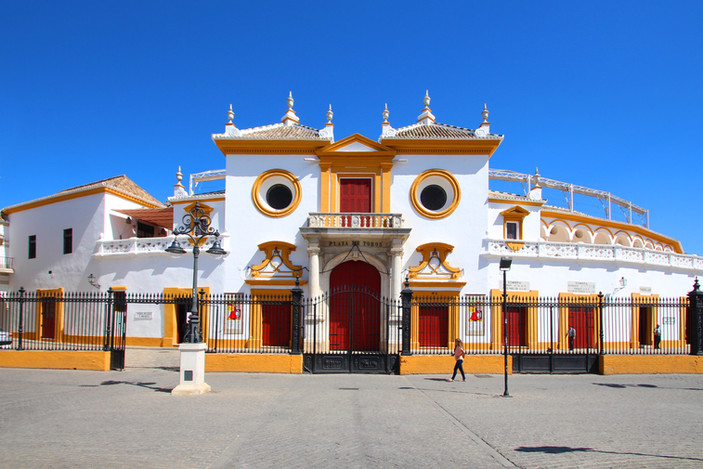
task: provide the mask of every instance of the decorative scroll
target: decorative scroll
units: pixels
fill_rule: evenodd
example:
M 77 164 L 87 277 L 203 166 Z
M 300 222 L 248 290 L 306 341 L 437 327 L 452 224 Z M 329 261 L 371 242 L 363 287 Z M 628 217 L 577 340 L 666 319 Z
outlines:
M 421 253 L 423 257 L 419 265 L 409 268 L 409 278 L 414 279 L 425 279 L 429 280 L 450 279 L 457 279 L 461 277 L 461 269 L 451 266 L 446 259 L 448 254 L 453 251 L 453 246 L 443 243 L 429 243 L 417 247 L 417 251 Z

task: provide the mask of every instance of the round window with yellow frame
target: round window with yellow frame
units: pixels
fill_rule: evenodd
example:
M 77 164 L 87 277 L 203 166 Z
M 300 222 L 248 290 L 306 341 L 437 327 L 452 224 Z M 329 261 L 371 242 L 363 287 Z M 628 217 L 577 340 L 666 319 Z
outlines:
M 252 199 L 255 206 L 262 214 L 271 217 L 282 217 L 294 212 L 300 203 L 302 194 L 301 186 L 299 180 L 291 173 L 285 170 L 279 169 L 273 169 L 263 173 L 257 177 L 252 188 Z
M 440 169 L 430 169 L 417 176 L 412 185 L 410 195 L 411 202 L 415 210 L 426 218 L 437 219 L 446 217 L 452 213 L 457 207 L 460 201 L 460 188 L 457 180 L 450 172 Z

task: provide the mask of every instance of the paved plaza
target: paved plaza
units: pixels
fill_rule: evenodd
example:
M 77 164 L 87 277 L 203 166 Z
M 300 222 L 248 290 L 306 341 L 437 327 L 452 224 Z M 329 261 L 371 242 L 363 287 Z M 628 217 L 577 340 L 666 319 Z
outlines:
M 703 375 L 512 375 L 509 380 L 511 398 L 502 398 L 503 375 L 469 375 L 467 381 L 451 383 L 439 376 L 315 375 L 207 373 L 206 378 L 214 392 L 198 396 L 173 396 L 169 391 L 179 383 L 177 369 L 133 368 L 123 372 L 106 372 L 0 369 L 0 467 L 5 468 L 331 468 L 410 468 L 463 467 L 580 468 L 703 467 Z

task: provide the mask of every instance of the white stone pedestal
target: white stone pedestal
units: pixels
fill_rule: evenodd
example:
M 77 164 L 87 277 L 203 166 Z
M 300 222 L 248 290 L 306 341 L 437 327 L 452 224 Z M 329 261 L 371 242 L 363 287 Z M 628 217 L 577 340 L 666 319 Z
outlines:
M 205 350 L 208 348 L 206 343 L 203 342 L 199 343 L 183 343 L 179 345 L 180 355 L 180 384 L 172 390 L 172 394 L 201 394 L 209 392 L 211 388 L 204 380 Z

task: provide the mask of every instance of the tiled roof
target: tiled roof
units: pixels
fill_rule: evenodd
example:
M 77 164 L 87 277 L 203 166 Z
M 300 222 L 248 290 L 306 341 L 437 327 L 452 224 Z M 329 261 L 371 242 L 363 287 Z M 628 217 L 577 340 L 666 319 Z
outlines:
M 502 139 L 502 135 L 490 134 L 485 137 L 478 137 L 474 130 L 464 128 L 435 122 L 430 124 L 418 123 L 408 126 L 396 129 L 395 134 L 392 138 L 421 139 L 445 139 L 449 140 L 464 139 Z
M 213 140 L 329 140 L 329 138 L 321 136 L 320 130 L 310 127 L 298 124 L 291 124 L 278 123 L 270 125 L 238 130 L 239 135 L 234 135 L 225 133 L 212 135 Z
M 173 227 L 173 207 L 166 207 L 168 208 L 145 209 L 138 209 L 116 210 L 118 212 L 133 218 L 147 222 L 159 226 L 166 227 L 170 229 Z

